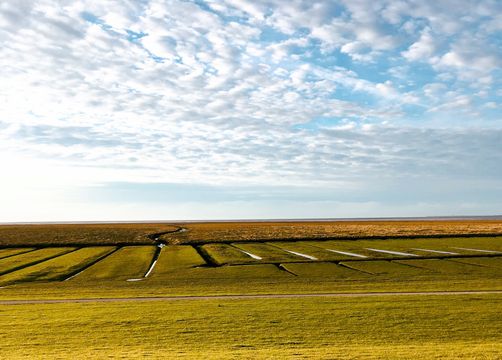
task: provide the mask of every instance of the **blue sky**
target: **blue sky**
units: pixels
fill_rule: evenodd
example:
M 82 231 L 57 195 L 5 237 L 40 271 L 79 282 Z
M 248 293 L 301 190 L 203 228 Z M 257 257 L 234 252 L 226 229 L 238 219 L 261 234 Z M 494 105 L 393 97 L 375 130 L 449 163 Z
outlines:
M 502 3 L 496 0 L 470 1 L 385 0 L 293 1 L 198 0 L 86 1 L 32 0 L 0 3 L 0 160 L 2 165 L 0 221 L 115 220 L 405 216 L 502 214 L 502 118 L 501 113 Z

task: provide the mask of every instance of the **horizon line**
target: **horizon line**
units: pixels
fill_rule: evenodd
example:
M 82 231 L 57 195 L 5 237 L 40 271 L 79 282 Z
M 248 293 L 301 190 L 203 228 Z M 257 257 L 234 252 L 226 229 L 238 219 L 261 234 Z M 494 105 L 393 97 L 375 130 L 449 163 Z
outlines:
M 0 221 L 0 225 L 24 225 L 63 224 L 143 224 L 166 223 L 188 223 L 225 222 L 250 222 L 310 222 L 363 221 L 412 221 L 427 220 L 431 221 L 462 220 L 502 220 L 502 215 L 482 215 L 462 216 L 451 215 L 447 216 L 427 216 L 405 217 L 362 217 L 306 218 L 253 218 L 231 219 L 195 219 L 189 220 L 185 219 L 171 220 L 106 220 L 102 221 L 98 220 L 82 221 L 24 221 L 4 222 Z

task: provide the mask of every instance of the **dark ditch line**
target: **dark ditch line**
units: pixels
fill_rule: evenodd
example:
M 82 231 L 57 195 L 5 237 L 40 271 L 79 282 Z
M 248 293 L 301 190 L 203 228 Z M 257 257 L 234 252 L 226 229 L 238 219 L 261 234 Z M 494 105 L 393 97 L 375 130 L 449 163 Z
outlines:
M 275 264 L 277 268 L 281 271 L 287 272 L 288 273 L 296 277 L 299 275 L 291 271 L 285 267 L 284 266 L 283 264 Z
M 493 266 L 479 264 L 464 262 L 460 261 L 457 259 L 451 259 L 449 260 L 458 264 L 463 264 L 476 266 L 484 268 L 492 269 L 493 268 L 497 268 Z
M 66 281 L 70 280 L 89 268 L 94 265 L 103 260 L 109 256 L 113 254 L 123 247 L 117 247 L 110 252 L 103 255 L 102 255 L 89 263 L 84 265 L 83 267 L 77 269 L 71 273 L 63 275 L 65 276 L 60 279 L 60 281 Z
M 30 250 L 19 253 L 17 253 L 1 257 L 0 256 L 0 260 L 6 259 L 11 257 L 25 254 L 38 250 L 40 249 L 34 248 L 32 249 L 30 249 Z
M 200 246 L 196 246 L 192 245 L 192 246 L 206 263 L 205 267 L 219 267 L 224 265 L 218 263 L 208 252 L 208 251 Z
M 68 254 L 77 251 L 81 249 L 82 248 L 77 248 L 60 254 L 49 256 L 51 257 L 36 260 L 32 262 L 15 267 L 3 272 L 0 272 L 0 276 L 2 276 L 20 270 L 39 264 Z
M 412 264 L 396 262 L 396 260 L 392 260 L 389 262 L 404 266 L 411 267 L 415 269 L 423 270 L 427 270 L 433 272 L 433 273 L 442 274 L 440 273 L 442 272 L 431 269 L 423 267 L 417 266 L 419 265 L 412 265 Z M 397 261 L 399 261 L 398 259 Z
M 338 236 L 317 238 L 313 237 L 276 238 L 270 239 L 272 238 L 242 239 L 227 239 L 219 241 L 211 240 L 192 241 L 184 242 L 183 245 L 191 245 L 193 246 L 210 244 L 215 243 L 219 244 L 242 243 L 256 243 L 279 242 L 290 242 L 311 241 L 315 241 L 319 242 L 339 240 L 344 241 L 378 240 L 393 240 L 400 239 L 404 240 L 415 239 L 431 239 L 438 238 L 436 239 L 453 238 L 468 238 L 487 237 L 502 238 L 502 234 L 500 233 L 489 234 L 485 233 L 479 234 L 447 234 L 425 235 L 395 235 L 383 236 L 379 235 L 371 236 Z
M 336 264 L 337 265 L 351 270 L 359 272 L 370 275 L 376 276 L 377 274 L 367 271 L 366 271 L 352 267 L 348 265 L 344 264 L 340 262 Z
M 442 259 L 447 261 L 448 262 L 460 265 L 466 266 L 467 268 L 471 267 L 472 268 L 477 268 L 475 267 L 482 268 L 490 268 L 492 267 L 487 267 L 480 265 L 478 265 L 467 263 L 455 261 L 455 259 Z M 434 272 L 439 274 L 443 273 L 441 270 L 428 268 L 428 267 L 417 265 L 412 265 L 399 263 L 397 264 L 412 266 L 417 268 Z M 421 259 L 416 259 L 419 260 Z
M 169 244 L 165 241 L 160 239 L 161 236 L 165 235 L 178 233 L 187 231 L 187 229 L 183 227 L 179 226 L 176 226 L 177 228 L 178 229 L 154 233 L 152 234 L 148 234 L 147 237 L 148 238 L 158 244 L 168 245 L 166 244 Z M 174 224 L 170 226 L 175 226 Z
M 457 261 L 455 260 L 457 259 L 445 259 L 448 261 L 453 263 L 458 264 L 466 265 L 481 268 L 491 268 L 488 266 L 486 266 L 478 264 L 468 263 Z

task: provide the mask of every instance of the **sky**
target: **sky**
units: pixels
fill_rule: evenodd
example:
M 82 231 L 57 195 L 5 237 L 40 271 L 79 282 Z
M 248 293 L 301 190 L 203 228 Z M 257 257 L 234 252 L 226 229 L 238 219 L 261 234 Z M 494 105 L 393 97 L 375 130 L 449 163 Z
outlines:
M 0 221 L 86 221 L 139 220 L 438 216 L 502 214 L 502 2 L 497 0 L 349 0 L 329 1 L 301 0 L 92 0 L 6 0 L 0 2 Z

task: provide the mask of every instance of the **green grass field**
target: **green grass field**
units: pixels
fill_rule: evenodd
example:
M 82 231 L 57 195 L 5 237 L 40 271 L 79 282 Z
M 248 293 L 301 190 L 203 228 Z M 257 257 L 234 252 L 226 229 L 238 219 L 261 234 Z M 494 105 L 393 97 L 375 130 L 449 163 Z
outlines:
M 8 273 L 0 277 L 0 284 L 5 285 L 18 282 L 39 281 L 64 280 L 89 264 L 115 249 L 114 247 L 87 247 L 58 256 L 37 264 L 23 268 L 13 272 Z
M 74 281 L 97 281 L 103 279 L 124 280 L 132 278 L 139 278 L 144 276 L 148 269 L 155 251 L 155 246 L 131 246 L 121 248 L 109 256 L 84 270 L 72 279 Z
M 58 248 L 48 248 L 29 252 L 25 253 L 19 253 L 18 255 L 0 259 L 0 275 L 6 274 L 6 273 L 45 261 L 52 258 L 69 252 L 75 250 L 75 248 L 69 247 L 62 247 Z
M 331 299 L 327 298 L 229 300 L 209 300 L 121 303 L 19 305 L 1 308 L 0 331 L 2 342 L 0 358 L 12 359 L 31 358 L 36 354 L 41 358 L 66 358 L 69 354 L 75 359 L 102 358 L 152 358 L 229 359 L 244 358 L 277 359 L 291 358 L 314 359 L 352 358 L 357 359 L 499 359 L 502 352 L 502 317 L 502 297 L 498 295 L 437 296 L 383 297 Z
M 45 247 L 27 242 L 16 247 L 0 248 L 0 358 L 80 358 L 240 358 L 383 358 L 387 359 L 442 358 L 468 358 L 497 359 L 502 352 L 502 294 L 394 296 L 383 293 L 445 291 L 487 291 L 502 290 L 502 237 L 333 240 L 211 243 L 159 246 L 141 227 L 142 236 L 150 240 L 151 245 L 121 246 L 82 246 L 81 239 L 72 246 L 65 240 L 59 246 Z M 205 296 L 249 294 L 290 296 L 294 294 L 311 295 L 328 293 L 343 294 L 382 293 L 379 297 L 336 298 L 327 297 L 244 299 L 227 299 L 141 301 L 137 298 L 171 296 Z M 58 299 L 132 299 L 127 302 L 40 304 L 7 305 L 6 300 Z M 124 244 L 117 236 L 112 242 Z M 129 228 L 129 235 L 138 232 Z

